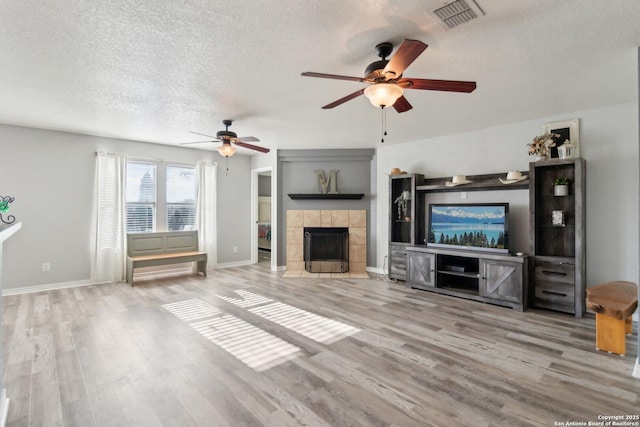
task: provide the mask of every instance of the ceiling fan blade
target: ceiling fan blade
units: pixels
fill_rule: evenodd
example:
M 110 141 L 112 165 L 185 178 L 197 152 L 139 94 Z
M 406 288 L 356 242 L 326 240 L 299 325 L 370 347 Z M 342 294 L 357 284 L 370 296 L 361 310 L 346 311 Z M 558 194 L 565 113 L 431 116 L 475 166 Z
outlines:
M 405 39 L 396 52 L 385 67 L 383 73 L 393 72 L 396 75 L 391 78 L 396 78 L 400 77 L 407 67 L 413 63 L 414 61 L 428 46 L 423 42 L 416 40 Z
M 430 90 L 439 91 L 459 92 L 470 93 L 476 89 L 476 82 L 466 81 L 443 80 L 421 79 L 415 79 L 402 79 L 398 82 L 403 88 L 408 89 Z
M 305 72 L 301 73 L 302 76 L 322 78 L 353 81 L 361 82 L 365 81 L 363 78 L 346 76 L 329 74 L 320 73 L 312 72 Z
M 180 143 L 180 145 L 201 144 L 204 143 L 215 143 L 220 141 L 216 141 L 208 140 L 206 141 L 200 141 L 188 142 Z
M 322 109 L 329 109 L 333 108 L 342 104 L 363 94 L 364 92 L 364 88 L 335 101 L 322 107 Z
M 212 138 L 217 141 L 219 141 L 219 139 L 215 136 L 205 134 L 197 132 L 191 131 L 187 131 L 190 133 L 207 137 Z
M 236 138 L 235 137 L 234 142 L 238 141 L 245 142 L 257 142 L 261 141 L 257 138 L 252 136 L 247 136 L 249 137 L 244 137 Z
M 412 106 L 403 95 L 401 97 L 397 99 L 395 103 L 394 102 L 393 107 L 398 113 L 402 113 L 407 111 L 413 108 Z
M 235 140 L 234 143 L 239 146 L 249 149 L 257 151 L 264 153 L 269 153 L 270 149 L 250 144 L 237 140 Z

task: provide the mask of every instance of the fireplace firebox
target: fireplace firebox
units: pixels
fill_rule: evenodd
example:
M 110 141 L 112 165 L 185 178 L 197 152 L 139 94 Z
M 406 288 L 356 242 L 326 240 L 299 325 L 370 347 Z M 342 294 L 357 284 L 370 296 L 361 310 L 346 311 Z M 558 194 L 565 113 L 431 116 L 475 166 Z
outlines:
M 304 227 L 304 256 L 305 270 L 309 272 L 318 273 L 344 273 L 349 271 L 349 229 L 345 227 Z

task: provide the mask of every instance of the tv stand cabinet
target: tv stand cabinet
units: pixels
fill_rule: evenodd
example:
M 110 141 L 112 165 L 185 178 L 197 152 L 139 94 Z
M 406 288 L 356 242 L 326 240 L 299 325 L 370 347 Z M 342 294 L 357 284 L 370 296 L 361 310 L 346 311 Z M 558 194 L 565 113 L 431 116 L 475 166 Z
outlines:
M 407 272 L 407 282 L 413 288 L 509 307 L 522 312 L 527 307 L 528 287 L 528 257 L 488 252 L 433 248 L 424 246 L 407 246 L 406 250 Z

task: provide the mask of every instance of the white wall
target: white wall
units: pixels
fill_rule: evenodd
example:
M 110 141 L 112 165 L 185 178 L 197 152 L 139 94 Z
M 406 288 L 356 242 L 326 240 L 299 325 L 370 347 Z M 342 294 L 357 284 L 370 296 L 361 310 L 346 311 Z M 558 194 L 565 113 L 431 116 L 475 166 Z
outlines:
M 95 151 L 120 152 L 133 156 L 174 161 L 195 162 L 199 160 L 209 160 L 218 163 L 218 263 L 245 261 L 250 259 L 249 198 L 242 195 L 248 191 L 250 175 L 248 156 L 236 155 L 229 160 L 230 174 L 225 176 L 224 159 L 216 152 L 187 148 L 97 137 L 4 125 L 0 125 L 0 195 L 10 195 L 16 198 L 9 211 L 23 223 L 23 230 L 5 246 L 4 271 L 5 289 L 88 281 L 90 274 L 90 247 L 92 206 L 94 197 Z M 51 263 L 51 271 L 43 274 L 41 265 L 45 262 Z M 239 253 L 234 255 L 228 246 L 239 246 Z
M 543 118 L 475 131 L 401 144 L 379 146 L 377 158 L 378 166 L 378 200 L 388 200 L 388 183 L 386 175 L 394 166 L 415 173 L 423 173 L 427 178 L 445 177 L 460 174 L 470 175 L 505 172 L 512 170 L 528 170 L 528 163 L 532 160 L 527 154 L 526 144 L 542 132 L 543 124 L 576 118 L 580 118 L 580 151 L 587 163 L 586 181 L 587 231 L 587 286 L 613 280 L 628 280 L 638 283 L 638 199 L 639 195 L 638 174 L 638 103 L 630 103 L 591 110 L 581 111 L 568 115 Z M 377 266 L 382 269 L 388 249 L 388 203 L 378 203 L 378 237 Z M 513 195 L 508 191 L 480 194 L 468 193 L 470 201 L 478 198 L 500 202 L 509 193 L 519 206 L 528 205 L 526 194 L 519 190 L 513 190 Z M 524 209 L 518 208 L 516 215 L 517 250 L 528 252 L 528 232 L 523 229 L 528 223 Z
M 235 155 L 228 159 L 229 172 L 227 176 L 224 158 L 218 156 L 217 185 L 217 207 L 218 219 L 217 223 L 218 239 L 218 266 L 230 266 L 250 263 L 251 257 L 251 233 L 252 229 L 251 218 L 251 156 Z M 238 252 L 233 252 L 236 247 Z

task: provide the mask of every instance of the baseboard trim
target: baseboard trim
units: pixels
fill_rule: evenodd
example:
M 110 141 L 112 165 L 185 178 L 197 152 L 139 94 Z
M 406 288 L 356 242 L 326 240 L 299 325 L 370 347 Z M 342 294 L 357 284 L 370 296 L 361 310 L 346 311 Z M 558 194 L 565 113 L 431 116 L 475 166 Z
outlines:
M 640 355 L 636 360 L 635 366 L 632 375 L 633 377 L 640 378 Z
M 241 261 L 231 262 L 227 263 L 217 264 L 215 268 L 217 269 L 220 268 L 226 268 L 242 266 L 250 265 L 252 264 L 250 260 L 245 260 Z
M 31 286 L 16 288 L 10 288 L 2 290 L 2 295 L 5 296 L 17 295 L 31 293 L 56 290 L 77 287 L 94 285 L 102 283 L 93 282 L 89 280 L 80 280 L 78 281 L 46 284 L 42 285 Z
M 379 268 L 373 267 L 366 267 L 366 271 L 372 273 L 378 274 L 381 275 L 385 275 L 385 274 L 384 270 Z

